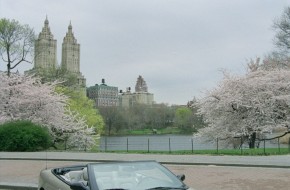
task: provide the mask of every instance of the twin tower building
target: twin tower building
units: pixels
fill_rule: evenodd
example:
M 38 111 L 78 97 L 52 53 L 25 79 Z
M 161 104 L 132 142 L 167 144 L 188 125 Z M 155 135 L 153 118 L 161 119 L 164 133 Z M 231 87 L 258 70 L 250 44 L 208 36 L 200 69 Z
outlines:
M 49 23 L 48 19 L 46 17 L 42 30 L 39 35 L 35 42 L 35 51 L 34 68 L 36 71 L 40 69 L 44 71 L 48 69 L 53 69 L 58 68 L 57 57 L 57 40 L 54 39 L 53 35 L 50 30 Z M 78 44 L 76 39 L 72 31 L 72 26 L 70 22 L 66 35 L 63 40 L 62 46 L 61 65 L 61 69 L 75 75 L 77 78 L 78 85 L 81 87 L 86 87 L 86 80 L 80 71 L 80 44 Z
M 116 106 L 129 107 L 138 104 L 152 105 L 154 101 L 153 94 L 148 93 L 147 85 L 144 79 L 140 75 L 137 79 L 134 94 L 129 87 L 125 92 L 120 91 L 119 93 L 117 87 L 112 87 L 105 84 L 104 78 L 101 85 L 95 84 L 97 85 L 86 88 L 86 80 L 80 71 L 80 44 L 78 44 L 76 39 L 72 31 L 72 27 L 71 22 L 68 27 L 68 30 L 63 40 L 62 47 L 61 63 L 60 67 L 64 71 L 75 75 L 77 79 L 77 84 L 74 85 L 79 89 L 83 89 L 89 98 L 94 100 L 97 107 L 102 106 Z M 53 35 L 50 30 L 49 23 L 48 19 L 46 17 L 42 30 L 39 35 L 35 42 L 35 57 L 34 62 L 35 62 L 33 70 L 36 72 L 47 72 L 51 69 L 59 68 L 57 61 L 57 40 L 54 39 Z

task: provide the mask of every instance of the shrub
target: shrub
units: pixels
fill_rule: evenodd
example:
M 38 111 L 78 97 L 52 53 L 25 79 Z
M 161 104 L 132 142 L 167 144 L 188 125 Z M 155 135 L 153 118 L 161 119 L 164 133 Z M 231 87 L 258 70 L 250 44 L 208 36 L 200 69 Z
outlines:
M 11 122 L 8 122 L 1 125 L 0 126 L 0 151 L 34 151 L 43 150 L 47 148 L 48 148 L 51 143 L 51 138 L 47 129 L 38 125 L 31 123 L 33 122 L 27 121 L 15 121 Z

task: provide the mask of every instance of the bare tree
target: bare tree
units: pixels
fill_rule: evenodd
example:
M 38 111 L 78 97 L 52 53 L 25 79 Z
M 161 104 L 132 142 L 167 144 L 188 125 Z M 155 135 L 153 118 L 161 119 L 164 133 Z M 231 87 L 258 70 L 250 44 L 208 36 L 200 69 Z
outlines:
M 1 20 L 0 18 L 0 53 L 3 61 L 7 63 L 7 74 L 9 77 L 12 69 L 13 69 L 22 62 L 26 62 L 31 63 L 33 62 L 29 60 L 29 54 L 33 53 L 33 51 L 35 36 L 33 29 L 32 29 L 27 25 L 22 25 L 18 22 L 19 21 L 2 18 Z M 33 57 L 32 55 L 31 58 Z
M 274 40 L 275 45 L 281 50 L 287 52 L 285 53 L 289 53 L 290 47 L 290 7 L 286 7 L 280 19 L 276 19 L 274 22 L 273 28 L 275 29 L 277 33 L 276 34 Z

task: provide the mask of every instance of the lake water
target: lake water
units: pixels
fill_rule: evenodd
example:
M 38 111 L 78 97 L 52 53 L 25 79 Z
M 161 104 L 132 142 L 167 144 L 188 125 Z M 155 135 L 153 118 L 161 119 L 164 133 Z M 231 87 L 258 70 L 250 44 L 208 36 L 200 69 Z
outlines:
M 224 148 L 222 145 L 222 141 L 211 143 L 207 143 L 196 139 L 191 135 L 143 135 L 139 136 L 101 136 L 100 141 L 100 151 L 116 151 L 120 150 L 125 151 L 134 150 L 155 151 L 165 151 L 188 150 L 202 150 L 217 149 L 217 146 L 219 146 L 219 149 Z M 265 147 L 268 148 L 272 147 L 278 148 L 278 144 L 273 141 L 265 141 Z M 280 144 L 280 147 L 288 147 L 288 145 Z M 260 147 L 264 146 L 263 142 L 261 142 Z

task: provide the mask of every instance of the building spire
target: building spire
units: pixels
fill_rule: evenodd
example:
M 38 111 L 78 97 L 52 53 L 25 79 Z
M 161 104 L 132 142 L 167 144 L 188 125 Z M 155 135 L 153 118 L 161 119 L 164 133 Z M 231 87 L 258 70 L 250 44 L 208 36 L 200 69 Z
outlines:
M 148 92 L 148 88 L 146 82 L 140 74 L 139 77 L 138 76 L 135 88 L 135 92 Z
M 47 15 L 46 14 L 46 18 L 44 22 L 44 28 L 43 26 L 42 30 L 39 35 L 39 39 L 53 39 L 53 36 L 50 30 L 49 23 Z
M 45 68 L 43 69 L 50 68 L 56 68 L 57 66 L 57 55 L 56 57 L 57 49 L 57 41 L 53 38 L 53 34 L 51 33 L 49 25 L 48 17 L 46 14 L 44 22 L 44 25 L 41 32 L 39 34 L 38 39 L 35 40 L 35 55 L 37 55 L 34 59 L 35 65 L 34 63 L 34 68 Z
M 70 42 L 77 43 L 77 42 L 72 31 L 72 27 L 71 20 L 68 27 L 68 32 L 67 32 L 65 37 L 64 38 L 64 42 Z
M 44 24 L 45 22 L 45 26 L 48 26 L 49 23 L 47 15 L 46 14 L 46 18 Z
M 71 33 L 72 33 L 72 25 L 70 20 L 70 23 L 68 27 L 68 32 Z

